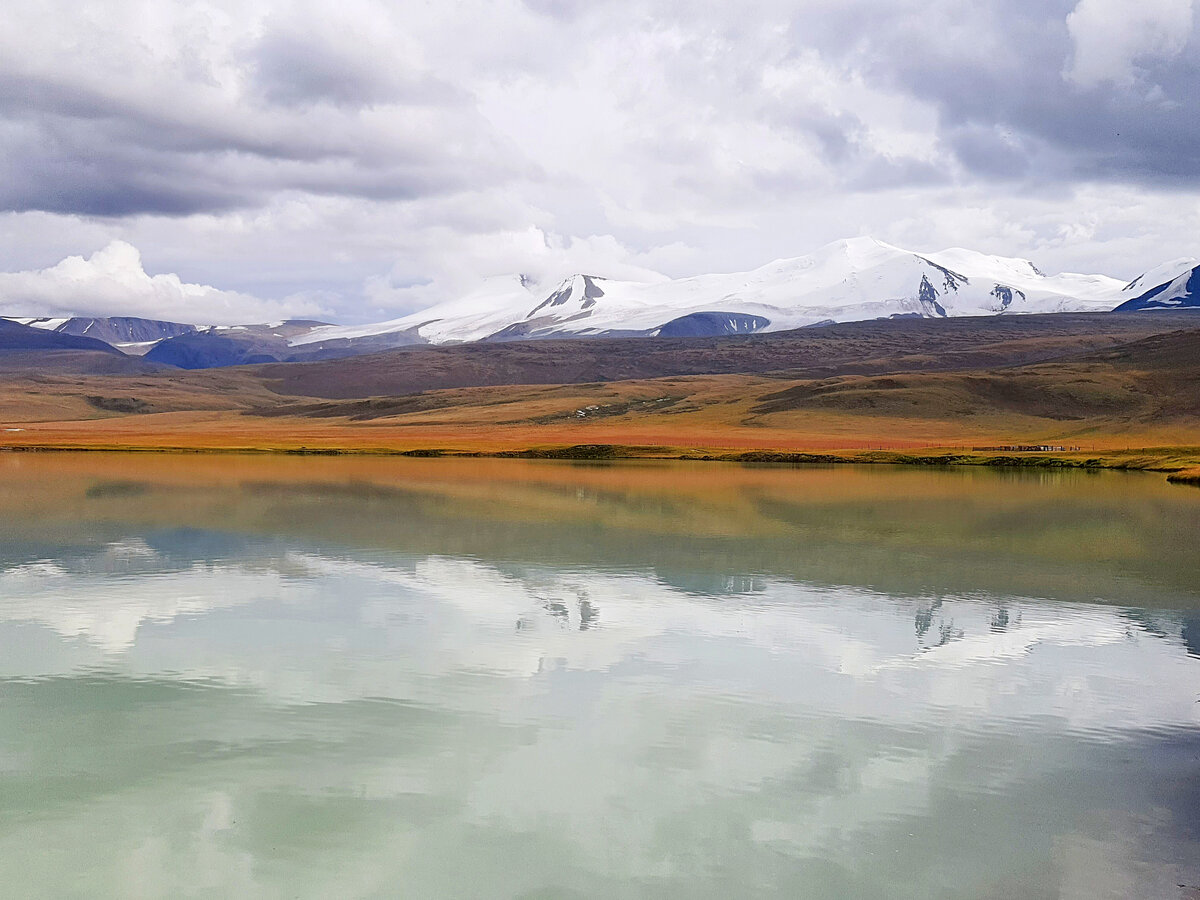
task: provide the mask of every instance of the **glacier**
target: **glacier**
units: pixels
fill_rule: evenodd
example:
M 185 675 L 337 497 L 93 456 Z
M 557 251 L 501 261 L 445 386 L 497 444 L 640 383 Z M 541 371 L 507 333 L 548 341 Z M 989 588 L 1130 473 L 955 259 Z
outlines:
M 1105 275 L 1044 274 L 1029 260 L 1002 258 L 959 248 L 920 254 L 866 236 L 833 242 L 806 256 L 777 260 L 748 272 L 703 275 L 649 282 L 619 281 L 586 274 L 571 275 L 548 293 L 538 294 L 522 276 L 490 278 L 469 294 L 403 317 L 372 325 L 319 327 L 290 340 L 293 346 L 401 332 L 423 343 L 563 337 L 748 333 L 879 318 L 976 316 L 1004 314 L 1110 311 L 1127 299 L 1123 282 Z

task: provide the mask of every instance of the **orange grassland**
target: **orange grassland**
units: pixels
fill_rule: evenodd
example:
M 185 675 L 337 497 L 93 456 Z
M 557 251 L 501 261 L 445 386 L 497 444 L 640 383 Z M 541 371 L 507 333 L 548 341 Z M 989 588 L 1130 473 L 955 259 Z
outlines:
M 1190 416 L 1163 416 L 1144 406 L 1153 399 L 1118 379 L 1087 371 L 1065 380 L 1060 370 L 1046 375 L 1047 385 L 1030 382 L 1031 396 L 1068 392 L 1049 412 L 1037 403 L 996 402 L 961 375 L 916 375 L 887 378 L 842 378 L 820 383 L 759 376 L 692 376 L 597 384 L 487 387 L 432 391 L 411 397 L 331 400 L 276 395 L 255 378 L 234 371 L 213 377 L 164 379 L 61 377 L 13 378 L 0 382 L 0 449 L 126 449 L 133 450 L 487 454 L 548 451 L 581 445 L 606 445 L 604 455 L 668 457 L 725 456 L 757 452 L 829 454 L 850 460 L 904 462 L 912 454 L 945 453 L 995 462 L 995 445 L 1047 444 L 1078 449 L 1020 456 L 1052 456 L 1065 462 L 1177 470 L 1200 464 L 1200 420 Z M 1055 412 L 1074 401 L 1086 414 Z M 140 411 L 121 412 L 124 404 Z

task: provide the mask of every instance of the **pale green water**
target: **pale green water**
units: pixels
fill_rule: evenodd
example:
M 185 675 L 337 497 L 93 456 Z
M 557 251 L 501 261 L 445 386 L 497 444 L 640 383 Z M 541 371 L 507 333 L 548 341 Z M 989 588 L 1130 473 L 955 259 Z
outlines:
M 1200 493 L 1150 476 L 861 469 L 755 469 L 696 464 L 579 466 L 498 461 L 299 459 L 10 454 L 0 458 L 0 895 L 12 896 L 463 897 L 1196 897 L 1200 867 Z

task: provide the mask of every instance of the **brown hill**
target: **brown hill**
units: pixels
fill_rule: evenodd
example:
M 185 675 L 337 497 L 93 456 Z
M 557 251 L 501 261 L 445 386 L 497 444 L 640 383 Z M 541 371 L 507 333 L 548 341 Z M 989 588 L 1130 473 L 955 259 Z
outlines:
M 622 445 L 603 453 L 697 453 L 1086 443 L 1090 447 L 1200 446 L 1200 329 L 1189 315 L 1049 316 L 1002 319 L 868 323 L 758 337 L 655 340 L 564 341 L 401 350 L 355 359 L 189 372 L 174 370 L 129 375 L 45 374 L 0 376 L 0 446 L 51 446 L 506 452 L 577 445 Z M 1196 465 L 1200 454 L 1172 454 L 1170 461 Z
M 338 399 L 411 394 L 420 391 L 473 386 L 605 382 L 683 375 L 784 373 L 796 377 L 818 378 L 846 374 L 956 370 L 1022 365 L 1103 350 L 1200 321 L 1200 316 L 1142 313 L 1125 315 L 1084 314 L 872 321 L 767 334 L 705 338 L 641 338 L 540 341 L 405 348 L 367 356 L 310 363 L 262 365 L 250 370 L 280 394 Z

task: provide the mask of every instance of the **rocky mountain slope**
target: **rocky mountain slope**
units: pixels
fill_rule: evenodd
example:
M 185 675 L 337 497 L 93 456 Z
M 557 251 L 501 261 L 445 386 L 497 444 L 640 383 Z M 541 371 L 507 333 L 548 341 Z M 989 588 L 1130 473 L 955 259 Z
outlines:
M 335 339 L 353 340 L 386 334 L 401 334 L 431 343 L 552 337 L 711 335 L 787 330 L 799 327 L 882 318 L 928 318 L 1027 313 L 1109 311 L 1122 302 L 1120 281 L 1101 275 L 1044 275 L 1030 261 L 1000 258 L 960 249 L 931 254 L 914 253 L 870 238 L 858 238 L 832 243 L 807 256 L 777 261 L 749 272 L 705 275 L 646 283 L 613 280 L 582 274 L 571 276 L 546 295 L 537 294 L 519 277 L 492 279 L 471 295 L 378 325 L 319 328 L 291 342 L 296 346 Z
M 521 275 L 490 278 L 463 296 L 387 322 L 348 326 L 296 320 L 257 325 L 194 325 L 129 317 L 14 320 L 41 330 L 96 338 L 155 363 L 190 369 L 270 362 L 296 362 L 349 357 L 420 344 L 446 344 L 558 338 L 647 337 L 673 338 L 742 335 L 869 320 L 930 319 L 1058 313 L 1191 309 L 1200 306 L 1200 267 L 1195 259 L 1181 259 L 1157 266 L 1125 285 L 1105 275 L 1045 274 L 1028 260 L 996 257 L 960 248 L 921 254 L 866 237 L 834 242 L 806 256 L 776 261 L 749 272 L 632 282 L 577 273 L 551 289 L 540 288 Z
M 1166 265 L 1131 282 L 1126 291 L 1135 290 L 1150 285 L 1154 285 L 1137 296 L 1122 303 L 1117 309 L 1124 312 L 1150 310 L 1195 309 L 1200 308 L 1200 267 L 1194 259 L 1185 259 Z

